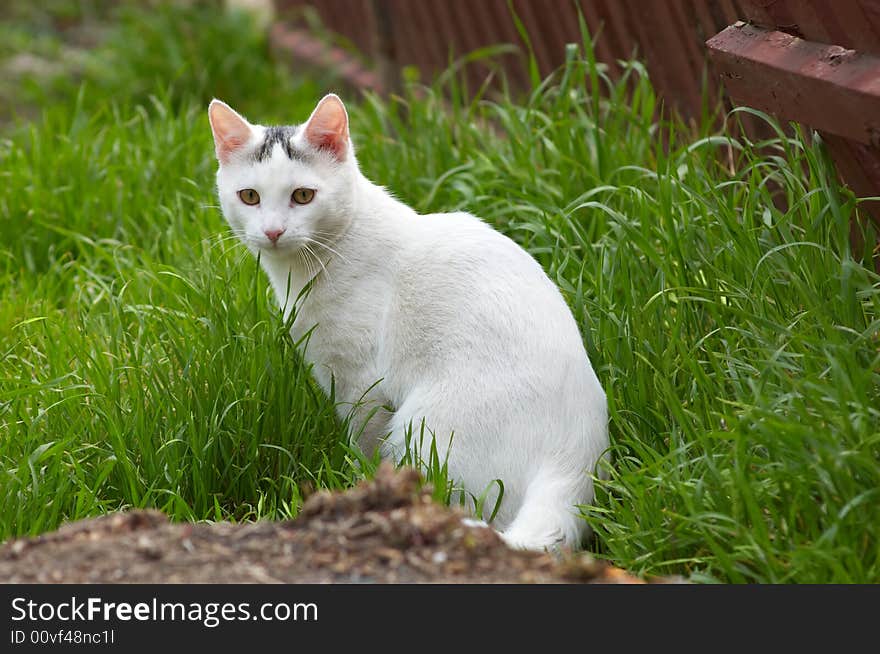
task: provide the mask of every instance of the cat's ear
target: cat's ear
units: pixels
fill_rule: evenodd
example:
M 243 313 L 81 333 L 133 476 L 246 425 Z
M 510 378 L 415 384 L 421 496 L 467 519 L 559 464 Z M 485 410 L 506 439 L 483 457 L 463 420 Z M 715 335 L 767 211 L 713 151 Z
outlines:
M 348 121 L 348 117 L 345 107 L 338 96 L 332 93 L 327 95 L 320 101 L 308 120 L 304 131 L 306 140 L 314 148 L 330 152 L 339 161 L 345 160 L 350 148 Z
M 221 163 L 228 163 L 235 152 L 239 150 L 249 142 L 253 135 L 252 127 L 243 117 L 222 101 L 215 99 L 210 103 L 208 113 L 214 139 L 216 156 Z

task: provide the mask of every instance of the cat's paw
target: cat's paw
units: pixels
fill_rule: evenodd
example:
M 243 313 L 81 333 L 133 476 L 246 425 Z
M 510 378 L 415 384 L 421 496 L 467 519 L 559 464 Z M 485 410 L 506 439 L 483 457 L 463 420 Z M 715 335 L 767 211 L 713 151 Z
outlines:
M 559 553 L 566 547 L 565 538 L 561 532 L 556 532 L 539 536 L 521 534 L 506 532 L 498 532 L 502 539 L 510 548 L 521 550 L 544 551 L 552 553 Z
M 461 524 L 468 527 L 479 528 L 490 528 L 488 524 L 485 521 L 472 518 L 461 518 Z

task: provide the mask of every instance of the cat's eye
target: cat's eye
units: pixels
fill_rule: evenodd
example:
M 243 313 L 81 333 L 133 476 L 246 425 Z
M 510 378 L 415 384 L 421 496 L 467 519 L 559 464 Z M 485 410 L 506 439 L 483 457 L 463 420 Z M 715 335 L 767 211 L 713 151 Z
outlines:
M 238 196 L 243 203 L 247 205 L 254 205 L 259 204 L 260 200 L 260 196 L 256 190 L 248 188 L 249 189 L 243 189 L 238 192 Z
M 313 199 L 315 195 L 315 190 L 306 188 L 298 188 L 293 191 L 291 198 L 294 203 L 302 205 L 310 203 Z

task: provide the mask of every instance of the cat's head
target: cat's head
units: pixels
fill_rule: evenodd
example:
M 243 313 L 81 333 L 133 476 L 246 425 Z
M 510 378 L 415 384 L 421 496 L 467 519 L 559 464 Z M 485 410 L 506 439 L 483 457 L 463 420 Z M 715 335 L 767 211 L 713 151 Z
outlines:
M 216 99 L 209 105 L 209 115 L 219 167 L 217 177 L 218 194 L 225 217 L 234 231 L 252 251 L 270 257 L 289 256 L 312 243 L 332 243 L 348 226 L 357 167 L 349 134 L 347 111 L 337 95 L 329 94 L 321 100 L 306 122 L 297 126 L 266 127 L 250 123 L 226 104 Z

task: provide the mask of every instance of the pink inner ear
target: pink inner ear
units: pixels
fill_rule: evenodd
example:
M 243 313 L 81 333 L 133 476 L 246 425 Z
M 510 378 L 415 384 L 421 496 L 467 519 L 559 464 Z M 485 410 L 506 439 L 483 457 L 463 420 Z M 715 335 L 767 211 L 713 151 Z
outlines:
M 341 161 L 345 158 L 349 138 L 348 131 L 348 118 L 342 102 L 334 95 L 329 95 L 321 101 L 309 119 L 305 132 L 306 139 L 314 148 L 331 152 L 335 158 Z
M 242 117 L 225 104 L 215 100 L 209 108 L 209 115 L 215 143 L 215 151 L 218 159 L 223 163 L 228 163 L 233 154 L 248 143 L 252 135 L 251 127 Z
M 330 151 L 338 160 L 343 160 L 345 155 L 346 147 L 345 139 L 337 132 L 317 129 L 313 130 L 309 129 L 306 134 L 308 141 L 317 149 Z
M 236 135 L 229 135 L 222 140 L 218 140 L 216 147 L 217 155 L 224 163 L 228 163 L 230 156 L 246 144 L 249 139 Z

